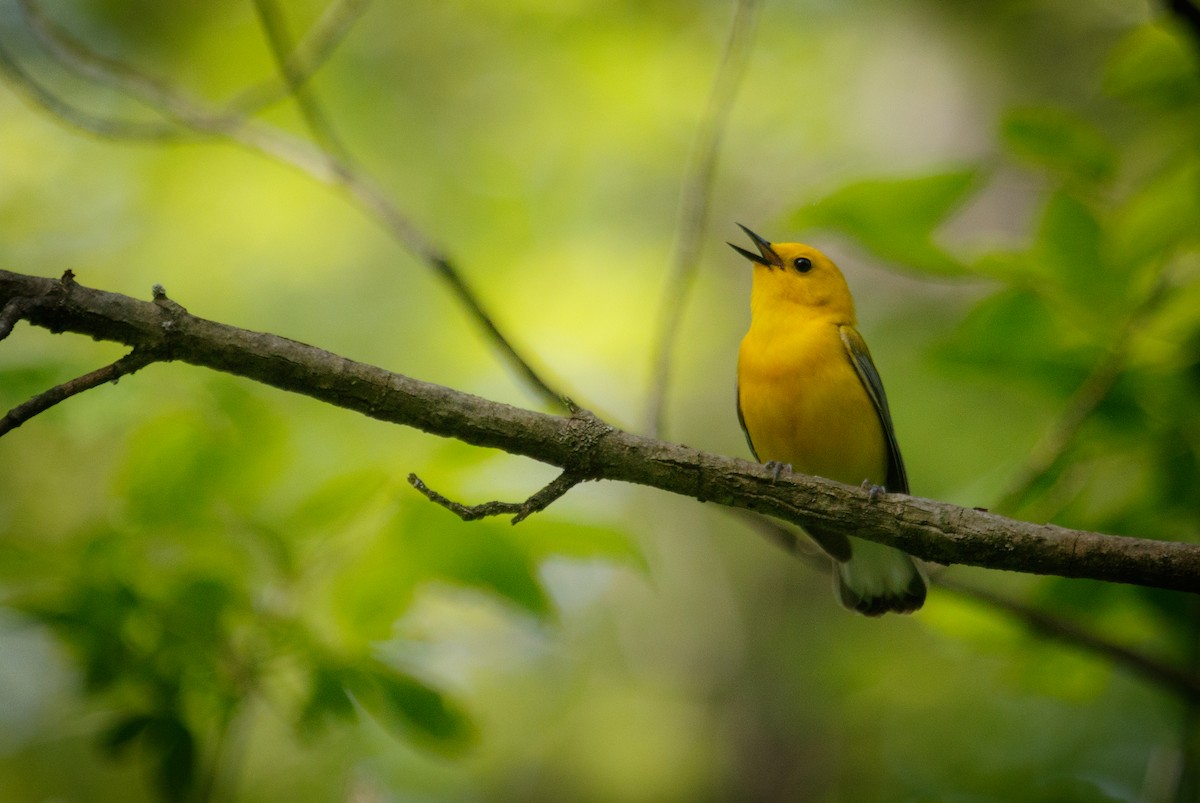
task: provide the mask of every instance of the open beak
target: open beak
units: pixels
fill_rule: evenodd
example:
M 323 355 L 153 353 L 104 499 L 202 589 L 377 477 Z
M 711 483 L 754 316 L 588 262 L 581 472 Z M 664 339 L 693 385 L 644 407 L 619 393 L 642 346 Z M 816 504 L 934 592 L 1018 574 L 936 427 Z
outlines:
M 752 262 L 769 267 L 782 267 L 783 263 L 781 258 L 772 248 L 770 243 L 743 225 L 739 223 L 739 227 L 749 236 L 761 253 L 756 254 L 731 243 L 727 243 L 737 252 Z

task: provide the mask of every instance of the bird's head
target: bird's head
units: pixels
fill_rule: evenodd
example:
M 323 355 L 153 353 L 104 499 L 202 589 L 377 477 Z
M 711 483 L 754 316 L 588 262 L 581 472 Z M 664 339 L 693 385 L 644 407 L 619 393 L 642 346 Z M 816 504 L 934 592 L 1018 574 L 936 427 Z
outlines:
M 854 315 L 853 301 L 843 274 L 833 262 L 820 251 L 808 245 L 797 243 L 771 243 L 744 226 L 739 225 L 757 246 L 758 254 L 729 243 L 732 248 L 751 262 L 754 269 L 752 297 L 752 306 L 798 305 L 813 310 L 824 308 L 826 312 L 846 318 L 848 323 L 853 323 Z

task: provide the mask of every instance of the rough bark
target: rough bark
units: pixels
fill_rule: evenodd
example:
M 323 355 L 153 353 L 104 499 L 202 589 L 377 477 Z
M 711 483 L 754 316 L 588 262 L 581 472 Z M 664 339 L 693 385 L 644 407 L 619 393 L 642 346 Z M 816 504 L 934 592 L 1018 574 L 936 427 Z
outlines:
M 13 316 L 54 332 L 72 332 L 123 343 L 158 360 L 177 360 L 240 376 L 383 420 L 527 457 L 559 467 L 577 478 L 638 483 L 704 501 L 753 510 L 812 529 L 837 531 L 893 545 L 926 560 L 1200 592 L 1200 545 L 1109 535 L 1017 521 L 983 511 L 899 494 L 886 494 L 873 500 L 861 489 L 796 474 L 776 479 L 761 465 L 627 432 L 610 426 L 583 410 L 563 417 L 522 409 L 401 375 L 275 335 L 245 330 L 194 316 L 159 292 L 152 302 L 79 286 L 70 274 L 57 280 L 0 271 L 0 319 Z

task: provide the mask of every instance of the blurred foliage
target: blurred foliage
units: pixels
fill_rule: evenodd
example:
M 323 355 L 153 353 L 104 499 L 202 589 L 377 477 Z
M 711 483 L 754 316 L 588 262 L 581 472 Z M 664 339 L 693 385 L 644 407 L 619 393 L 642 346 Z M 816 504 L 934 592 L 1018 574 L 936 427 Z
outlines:
M 856 181 L 801 209 L 791 221 L 796 226 L 834 229 L 849 234 L 880 257 L 890 262 L 935 274 L 956 274 L 964 270 L 959 262 L 934 243 L 932 233 L 962 200 L 975 180 L 974 171 L 967 170 L 899 179 L 880 179 Z
M 936 589 L 919 616 L 867 622 L 838 610 L 823 579 L 757 542 L 711 507 L 638 489 L 587 484 L 516 528 L 503 519 L 464 524 L 406 487 L 411 470 L 454 499 L 523 498 L 553 476 L 543 467 L 426 437 L 194 368 L 158 365 L 46 412 L 0 442 L 0 799 L 461 800 L 1187 800 L 1195 789 L 1197 716 L 1173 695 L 1088 654 L 1035 638 L 994 610 Z M 766 4 L 716 180 L 713 221 L 740 220 L 776 240 L 798 233 L 831 253 L 847 272 L 888 391 L 917 493 L 1085 529 L 1200 541 L 1200 66 L 1190 33 L 1132 2 L 971 4 Z M 630 421 L 641 407 L 656 298 L 668 260 L 680 180 L 730 16 L 728 2 L 486 2 L 375 3 L 311 83 L 350 151 L 420 225 L 448 245 L 500 323 L 586 403 Z M 128 145 L 83 137 L 0 91 L 0 262 L 12 270 L 55 275 L 70 266 L 89 285 L 146 297 L 153 281 L 198 315 L 288 336 L 494 399 L 530 403 L 443 287 L 335 192 L 228 144 Z M 274 73 L 251 3 L 62 2 L 47 10 L 88 44 L 203 97 L 225 99 Z M 698 447 L 747 456 L 732 411 L 732 370 L 749 281 L 714 235 L 677 350 L 672 432 Z M 1196 600 L 1141 588 L 955 570 L 961 575 L 1181 667 L 1200 671 Z M 118 350 L 20 326 L 0 347 L 0 407 L 115 358 Z M 93 113 L 144 120 L 148 111 L 51 63 L 10 6 L 0 13 L 0 39 L 46 84 Z M 1040 438 L 1081 403 L 1081 421 L 1030 475 Z M 310 0 L 284 5 L 294 32 L 312 25 L 325 6 Z M 302 134 L 301 119 L 287 102 L 265 110 L 267 122 Z

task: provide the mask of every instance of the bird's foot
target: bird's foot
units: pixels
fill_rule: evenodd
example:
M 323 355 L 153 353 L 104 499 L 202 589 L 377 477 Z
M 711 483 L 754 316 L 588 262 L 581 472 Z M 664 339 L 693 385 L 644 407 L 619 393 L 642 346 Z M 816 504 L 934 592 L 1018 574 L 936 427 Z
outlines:
M 771 472 L 773 482 L 777 482 L 781 476 L 791 474 L 793 470 L 791 464 L 772 460 L 765 463 L 765 467 Z
M 870 502 L 876 502 L 880 497 L 886 493 L 886 487 L 872 483 L 869 479 L 864 479 L 860 487 L 868 491 L 868 498 Z

